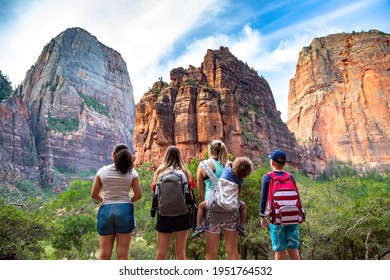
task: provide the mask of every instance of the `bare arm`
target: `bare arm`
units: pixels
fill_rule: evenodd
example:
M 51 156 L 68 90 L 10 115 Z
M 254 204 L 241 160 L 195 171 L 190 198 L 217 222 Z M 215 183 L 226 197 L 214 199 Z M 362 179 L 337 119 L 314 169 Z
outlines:
M 140 181 L 139 177 L 136 177 L 132 182 L 132 189 L 134 193 L 134 194 L 131 198 L 131 199 L 133 203 L 139 200 L 142 196 L 142 190 L 140 185 Z
M 198 166 L 197 173 L 197 182 L 198 194 L 200 201 L 204 201 L 205 195 L 205 188 L 203 170 L 200 166 Z
M 99 176 L 96 176 L 95 178 L 91 192 L 91 196 L 94 200 L 98 202 L 102 202 L 103 201 L 103 197 L 100 194 L 101 189 L 102 185 L 102 184 L 101 180 Z

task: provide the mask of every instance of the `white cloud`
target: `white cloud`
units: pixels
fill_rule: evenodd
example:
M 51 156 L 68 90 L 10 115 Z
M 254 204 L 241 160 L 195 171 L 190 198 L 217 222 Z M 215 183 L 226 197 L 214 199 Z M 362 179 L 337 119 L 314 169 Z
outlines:
M 36 1 L 29 3 L 24 3 L 12 25 L 0 27 L 1 34 L 0 51 L 0 68 L 4 74 L 8 75 L 14 86 L 22 82 L 27 71 L 36 61 L 44 46 L 53 38 L 70 27 L 80 27 L 88 31 L 104 44 L 120 52 L 127 64 L 134 90 L 136 102 L 146 90 L 150 83 L 162 75 L 156 66 L 164 55 L 172 50 L 174 43 L 190 30 L 199 26 L 221 10 L 221 6 L 215 5 L 216 0 L 184 1 L 167 0 L 163 1 L 154 0 L 132 1 L 89 0 L 83 1 L 69 0 L 67 1 Z
M 299 53 L 304 46 L 308 46 L 313 38 L 327 35 L 333 33 L 366 30 L 384 27 L 383 31 L 389 32 L 389 21 L 377 20 L 376 12 L 366 13 L 374 6 L 380 5 L 385 0 L 356 1 L 327 13 L 320 11 L 317 15 L 263 34 L 252 27 L 250 22 L 246 22 L 237 32 L 212 34 L 208 28 L 224 24 L 217 16 L 226 11 L 229 1 L 215 0 L 182 1 L 174 0 L 114 0 L 70 0 L 66 1 L 52 0 L 27 1 L 20 6 L 19 15 L 15 17 L 13 25 L 0 26 L 0 70 L 9 76 L 14 86 L 23 80 L 26 72 L 36 61 L 43 48 L 49 41 L 67 28 L 77 26 L 83 28 L 95 36 L 104 44 L 120 52 L 127 65 L 134 90 L 134 96 L 137 103 L 151 85 L 161 76 L 169 83 L 169 70 L 181 66 L 186 67 L 190 64 L 199 67 L 208 49 L 217 49 L 221 46 L 226 46 L 239 59 L 247 63 L 267 79 L 273 92 L 278 109 L 282 112 L 282 118 L 286 121 L 287 111 L 287 100 L 289 81 L 293 77 Z M 188 38 L 188 44 L 178 53 L 176 47 L 183 37 Z M 198 30 L 207 25 L 194 39 L 189 36 L 193 30 Z M 269 6 L 265 6 L 262 12 L 266 11 Z M 236 19 L 239 14 L 236 10 Z

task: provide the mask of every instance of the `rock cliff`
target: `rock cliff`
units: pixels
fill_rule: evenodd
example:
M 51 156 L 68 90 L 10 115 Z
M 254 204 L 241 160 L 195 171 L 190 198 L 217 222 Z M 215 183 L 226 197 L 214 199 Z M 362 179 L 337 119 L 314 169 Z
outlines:
M 258 76 L 257 72 L 231 54 L 228 48 L 222 47 L 218 50 L 208 50 L 200 67 L 190 66 L 187 70 L 181 67 L 171 70 L 170 75 L 171 81 L 169 85 L 162 81 L 156 82 L 153 86 L 142 98 L 136 107 L 134 137 L 137 164 L 153 161 L 157 164 L 161 162 L 165 150 L 170 145 L 175 145 L 180 148 L 187 163 L 193 157 L 202 158 L 210 141 L 214 139 L 223 140 L 227 146 L 228 150 L 234 157 L 241 156 L 247 156 L 256 162 L 276 147 L 285 149 L 288 153 L 288 157 L 291 165 L 296 165 L 299 157 L 296 141 L 280 118 L 280 114 L 277 110 L 271 90 L 266 80 Z
M 310 173 L 317 174 L 328 169 L 331 163 L 339 161 L 350 163 L 363 171 L 370 169 L 381 171 L 390 170 L 390 40 L 390 35 L 374 30 L 373 31 L 349 34 L 336 34 L 314 39 L 309 47 L 304 47 L 300 53 L 296 68 L 296 73 L 290 84 L 287 126 L 294 134 L 300 144 L 306 148 L 304 153 L 305 163 L 303 167 Z
M 126 65 L 118 52 L 102 44 L 93 36 L 83 29 L 77 28 L 70 28 L 60 34 L 45 46 L 35 65 L 32 66 L 18 90 L 27 109 L 26 119 L 33 135 L 33 141 L 27 142 L 35 145 L 38 156 L 42 184 L 52 183 L 52 169 L 81 171 L 85 170 L 96 169 L 111 162 L 111 152 L 114 145 L 119 142 L 126 143 L 133 148 L 133 124 L 135 107 L 133 98 L 132 87 Z
M 0 157 L 1 161 L 0 172 L 0 178 L 1 180 L 5 179 L 11 182 L 15 182 L 21 179 L 34 179 L 39 178 L 39 170 L 38 157 L 36 151 L 34 138 L 27 122 L 28 117 L 26 105 L 19 96 L 14 95 L 11 97 L 6 99 L 0 103 L 0 124 L 1 128 L 0 133 Z

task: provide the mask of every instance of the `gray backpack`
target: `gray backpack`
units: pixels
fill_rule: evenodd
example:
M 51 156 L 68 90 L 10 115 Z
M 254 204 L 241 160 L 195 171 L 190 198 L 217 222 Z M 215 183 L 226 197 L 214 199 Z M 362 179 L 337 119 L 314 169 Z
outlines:
M 191 206 L 186 199 L 186 197 L 188 201 L 189 193 L 189 186 L 185 175 L 183 171 L 174 169 L 171 167 L 170 169 L 161 175 L 156 184 L 155 189 L 155 197 L 157 201 L 157 205 L 156 209 L 161 216 L 168 216 L 172 217 L 187 214 Z

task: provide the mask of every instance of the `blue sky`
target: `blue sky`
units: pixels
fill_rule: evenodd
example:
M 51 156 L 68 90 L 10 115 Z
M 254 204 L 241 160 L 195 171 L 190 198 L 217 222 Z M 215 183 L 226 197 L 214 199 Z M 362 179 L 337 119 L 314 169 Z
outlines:
M 21 83 L 28 69 L 35 63 L 43 48 L 50 40 L 69 27 L 81 27 L 97 37 L 100 42 L 118 51 L 126 62 L 137 102 L 160 76 L 169 83 L 169 70 L 181 66 L 187 68 L 189 64 L 199 67 L 208 49 L 217 49 L 221 46 L 226 46 L 239 59 L 247 63 L 265 77 L 272 89 L 278 109 L 282 114 L 282 119 L 286 121 L 289 80 L 294 77 L 295 67 L 299 53 L 304 46 L 308 46 L 313 38 L 341 32 L 364 31 L 377 29 L 390 34 L 390 4 L 388 0 L 367 0 L 347 1 L 325 0 L 294 1 L 196 0 L 191 1 L 179 0 L 69 0 L 65 1 L 53 0 L 0 0 L 0 70 L 8 76 L 14 86 Z

